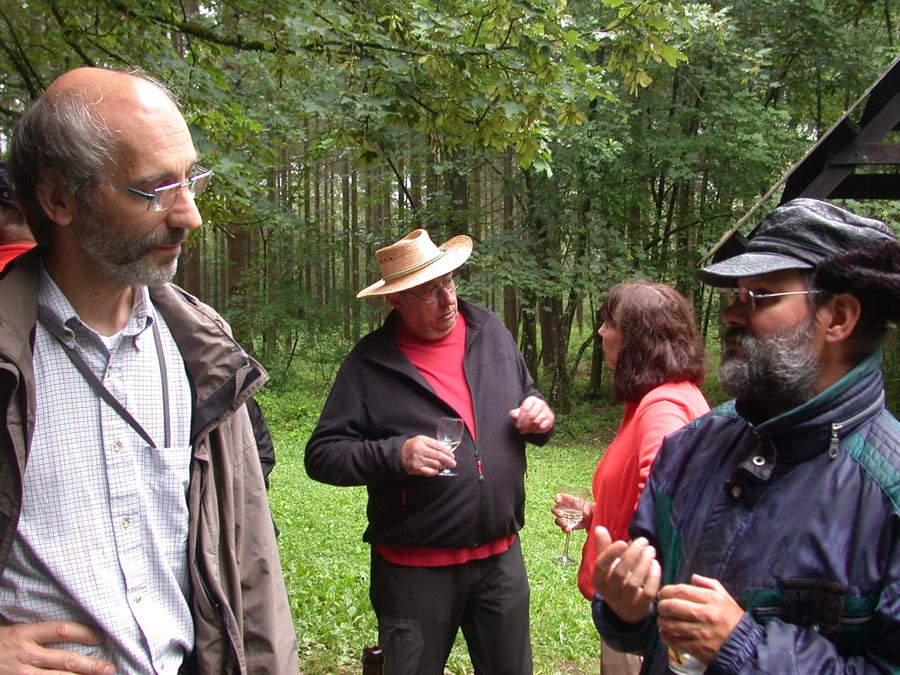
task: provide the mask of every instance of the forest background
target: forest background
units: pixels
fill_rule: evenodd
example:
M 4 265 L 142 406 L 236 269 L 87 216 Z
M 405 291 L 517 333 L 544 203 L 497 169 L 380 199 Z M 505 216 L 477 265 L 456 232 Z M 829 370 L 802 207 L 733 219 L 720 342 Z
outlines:
M 462 271 L 462 296 L 496 310 L 516 338 L 542 389 L 561 413 L 599 392 L 601 358 L 593 337 L 598 305 L 610 286 L 635 274 L 671 283 L 692 298 L 705 333 L 717 338 L 718 300 L 693 278 L 695 264 L 868 88 L 896 57 L 898 0 L 750 0 L 700 3 L 639 0 L 293 0 L 146 2 L 142 0 L 0 0 L 0 155 L 20 111 L 60 72 L 79 65 L 138 67 L 171 84 L 183 103 L 203 163 L 216 172 L 199 205 L 207 226 L 192 235 L 176 281 L 227 315 L 239 340 L 270 370 L 275 388 L 327 388 L 340 361 L 360 335 L 381 323 L 386 305 L 355 300 L 355 292 L 378 277 L 373 251 L 417 227 L 427 227 L 436 243 L 463 232 L 476 239 L 475 255 Z M 898 204 L 866 202 L 852 207 L 897 223 Z
M 610 286 L 636 275 L 671 283 L 691 298 L 708 341 L 711 365 L 717 357 L 719 300 L 695 280 L 692 270 L 729 230 L 766 194 L 757 217 L 776 205 L 780 192 L 770 190 L 896 58 L 900 0 L 756 0 L 696 2 L 633 0 L 227 0 L 167 2 L 140 0 L 0 0 L 0 155 L 5 154 L 9 131 L 26 105 L 63 71 L 81 65 L 139 68 L 168 83 L 179 96 L 203 164 L 216 171 L 210 188 L 197 202 L 207 226 L 191 234 L 176 281 L 225 314 L 243 345 L 266 366 L 273 378 L 263 396 L 280 451 L 272 506 L 283 531 L 328 529 L 328 540 L 301 539 L 282 548 L 302 648 L 313 654 L 334 644 L 325 632 L 371 636 L 371 617 L 365 606 L 364 549 L 358 539 L 364 493 L 302 484 L 302 446 L 342 359 L 356 340 L 381 322 L 387 309 L 381 302 L 355 300 L 355 292 L 379 277 L 373 251 L 418 227 L 427 227 L 436 243 L 463 232 L 476 239 L 475 254 L 461 270 L 461 296 L 495 310 L 513 333 L 541 387 L 564 421 L 558 441 L 582 447 L 561 464 L 553 449 L 530 456 L 530 475 L 553 477 L 528 491 L 545 505 L 561 470 L 586 478 L 619 413 L 601 376 L 602 358 L 594 336 L 599 305 Z M 337 520 L 296 525 L 305 508 L 321 515 L 322 501 L 357 514 L 352 528 Z M 862 201 L 849 207 L 897 224 L 900 204 Z M 886 361 L 889 406 L 900 396 L 895 335 Z M 349 660 L 346 640 L 319 673 L 343 672 Z M 339 606 L 328 627 L 306 619 L 306 600 L 317 618 L 326 604 Z M 357 561 L 353 569 L 328 567 L 342 557 Z M 569 652 L 591 650 L 594 642 L 574 642 Z M 559 544 L 542 514 L 549 547 Z M 714 403 L 718 397 L 712 376 L 707 390 Z M 567 640 L 560 624 L 554 650 Z M 536 597 L 545 577 L 532 577 Z M 306 547 L 317 558 L 298 561 Z

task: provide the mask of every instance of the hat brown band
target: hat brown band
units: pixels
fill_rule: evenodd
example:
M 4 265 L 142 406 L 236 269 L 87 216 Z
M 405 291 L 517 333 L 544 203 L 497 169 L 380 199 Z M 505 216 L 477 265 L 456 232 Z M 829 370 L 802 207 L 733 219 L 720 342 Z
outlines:
M 442 250 L 436 257 L 412 267 L 393 273 L 382 276 L 385 281 L 386 280 L 410 274 L 420 270 L 430 265 L 440 259 L 446 254 Z

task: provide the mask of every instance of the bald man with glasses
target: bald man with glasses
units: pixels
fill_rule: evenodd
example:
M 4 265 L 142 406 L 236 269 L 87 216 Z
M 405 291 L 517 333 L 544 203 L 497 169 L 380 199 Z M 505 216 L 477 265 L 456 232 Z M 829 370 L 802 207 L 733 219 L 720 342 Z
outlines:
M 12 135 L 8 165 L 17 198 L 38 244 L 0 277 L 0 398 L 3 408 L 0 442 L 0 672 L 143 673 L 182 675 L 190 673 L 295 674 L 298 668 L 296 641 L 246 402 L 268 379 L 264 370 L 235 343 L 225 322 L 210 308 L 170 284 L 187 234 L 203 224 L 196 202 L 213 173 L 200 166 L 190 132 L 171 94 L 161 84 L 138 74 L 82 67 L 61 76 L 23 114 Z
M 890 226 L 822 201 L 796 198 L 769 213 L 741 251 L 696 272 L 701 281 L 727 291 L 719 383 L 734 399 L 665 439 L 629 530 L 630 541 L 613 541 L 602 527 L 594 533 L 597 543 L 593 615 L 598 631 L 614 648 L 645 655 L 643 673 L 769 674 L 899 672 L 900 656 L 900 424 L 885 407 L 880 350 L 890 322 L 900 321 L 900 244 Z

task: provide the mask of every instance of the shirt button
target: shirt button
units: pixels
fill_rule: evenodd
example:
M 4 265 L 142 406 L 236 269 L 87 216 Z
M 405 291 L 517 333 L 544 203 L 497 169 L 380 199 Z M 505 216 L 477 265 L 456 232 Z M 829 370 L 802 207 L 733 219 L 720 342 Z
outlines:
M 739 485 L 733 485 L 730 490 L 731 496 L 735 499 L 739 499 L 742 497 L 743 491 L 742 487 Z
M 121 522 L 122 529 L 126 529 L 130 526 L 131 522 L 132 521 L 128 518 L 123 518 Z
M 142 595 L 138 595 L 134 597 L 134 602 L 137 604 L 141 603 L 142 599 Z
M 116 452 L 120 451 L 123 447 L 123 443 L 120 441 L 115 441 L 112 445 L 113 450 Z

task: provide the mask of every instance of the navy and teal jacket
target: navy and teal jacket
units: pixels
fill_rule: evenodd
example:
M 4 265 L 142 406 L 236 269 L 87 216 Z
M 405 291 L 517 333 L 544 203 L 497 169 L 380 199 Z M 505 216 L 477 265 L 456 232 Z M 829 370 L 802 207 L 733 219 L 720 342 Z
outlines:
M 654 464 L 629 532 L 633 538 L 644 536 L 656 547 L 665 583 L 689 583 L 692 572 L 718 579 L 746 611 L 743 617 L 707 669 L 707 675 L 729 674 L 900 673 L 900 424 L 885 408 L 879 349 L 823 393 L 788 412 L 755 425 L 749 402 L 726 403 L 666 438 Z M 659 640 L 654 614 L 642 624 L 625 624 L 595 595 L 593 611 L 596 628 L 613 648 L 646 655 L 642 674 L 667 674 L 665 645 Z

